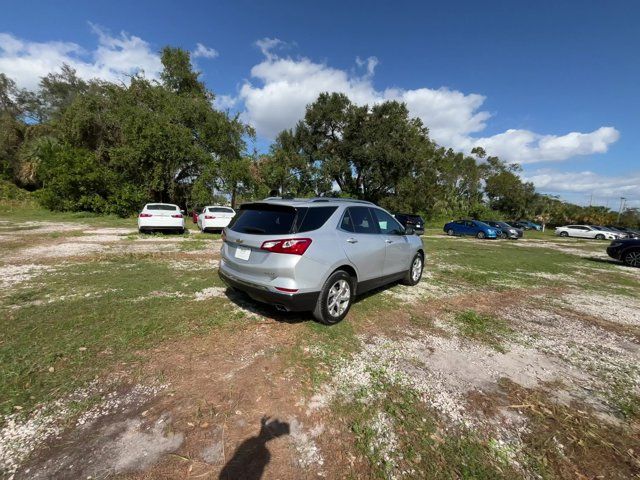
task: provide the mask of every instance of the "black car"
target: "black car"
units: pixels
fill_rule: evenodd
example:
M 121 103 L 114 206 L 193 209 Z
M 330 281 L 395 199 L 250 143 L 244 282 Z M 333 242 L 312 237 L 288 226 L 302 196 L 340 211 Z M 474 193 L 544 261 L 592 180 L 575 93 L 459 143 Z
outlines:
M 398 213 L 393 215 L 405 228 L 409 227 L 412 228 L 417 235 L 422 235 L 424 232 L 424 221 L 421 216 L 413 214 L 408 214 Z
M 640 239 L 620 239 L 612 241 L 607 250 L 607 254 L 614 259 L 622 261 L 627 265 L 634 267 L 640 267 Z
M 499 230 L 501 233 L 499 234 L 500 238 L 506 238 L 517 239 L 523 237 L 523 229 L 515 227 L 505 222 L 499 221 L 492 221 L 482 220 L 482 222 L 491 226 Z

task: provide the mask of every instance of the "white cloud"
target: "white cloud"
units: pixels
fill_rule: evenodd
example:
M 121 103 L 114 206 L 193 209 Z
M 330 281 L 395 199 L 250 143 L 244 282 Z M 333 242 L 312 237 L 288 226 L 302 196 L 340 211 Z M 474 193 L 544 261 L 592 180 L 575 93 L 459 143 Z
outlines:
M 398 100 L 406 103 L 412 115 L 420 117 L 429 128 L 431 136 L 440 144 L 469 152 L 475 145 L 483 146 L 490 155 L 497 155 L 509 162 L 530 163 L 545 161 L 562 161 L 577 155 L 586 155 L 606 152 L 609 146 L 619 138 L 619 133 L 614 127 L 602 127 L 590 133 L 571 132 L 565 135 L 544 135 L 526 130 L 510 130 L 488 137 L 475 136 L 485 129 L 491 116 L 489 112 L 481 110 L 485 97 L 475 93 L 468 94 L 446 88 L 431 89 L 426 87 L 415 89 L 389 88 L 380 91 L 374 87 L 372 79 L 379 60 L 374 56 L 363 60 L 356 57 L 356 65 L 367 72 L 361 76 L 304 58 L 279 57 L 274 51 L 287 44 L 278 39 L 266 38 L 255 43 L 266 57 L 251 69 L 251 79 L 242 85 L 236 100 L 244 103 L 243 118 L 255 127 L 258 135 L 272 140 L 281 129 L 291 128 L 303 117 L 306 105 L 314 101 L 322 91 L 346 93 L 356 104 L 375 104 L 387 100 Z
M 21 39 L 7 33 L 0 33 L 0 70 L 15 81 L 20 87 L 36 89 L 41 77 L 58 70 L 64 62 L 76 70 L 78 75 L 83 79 L 98 78 L 113 81 L 126 80 L 127 76 L 143 71 L 148 78 L 157 78 L 162 67 L 158 53 L 153 51 L 149 43 L 136 36 L 122 32 L 115 36 L 98 26 L 90 24 L 92 31 L 98 36 L 98 44 L 95 50 L 87 51 L 76 43 L 52 41 L 48 42 L 33 42 Z
M 533 182 L 537 189 L 544 193 L 558 194 L 565 197 L 581 198 L 583 204 L 593 193 L 593 197 L 600 201 L 604 199 L 615 200 L 622 196 L 627 197 L 629 202 L 637 202 L 640 198 L 640 172 L 633 173 L 622 176 L 612 176 L 602 175 L 591 171 L 569 172 L 562 172 L 550 169 L 540 169 L 523 174 L 524 180 Z
M 219 56 L 219 52 L 212 48 L 206 46 L 201 43 L 197 43 L 196 50 L 191 54 L 195 58 L 204 58 L 211 59 L 215 58 Z

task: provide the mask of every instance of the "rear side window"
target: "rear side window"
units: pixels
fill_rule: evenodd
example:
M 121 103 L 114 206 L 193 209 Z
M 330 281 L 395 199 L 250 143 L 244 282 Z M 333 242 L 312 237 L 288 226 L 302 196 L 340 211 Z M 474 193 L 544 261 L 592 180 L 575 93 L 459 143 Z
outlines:
M 291 233 L 296 215 L 296 210 L 290 207 L 286 207 L 275 205 L 264 204 L 262 205 L 251 205 L 243 206 L 240 211 L 234 218 L 229 228 L 233 231 L 241 233 L 277 235 Z
M 376 209 L 372 209 L 376 218 L 381 233 L 386 234 L 403 234 L 404 230 L 402 226 L 390 215 L 382 210 Z
M 153 205 L 147 205 L 146 208 L 148 210 L 155 210 L 170 211 L 174 211 L 178 210 L 178 207 L 174 205 L 164 204 L 155 204 Z
M 342 220 L 340 224 L 340 228 L 348 232 L 354 232 L 353 222 L 352 221 L 349 213 L 349 209 L 347 209 L 344 214 L 342 218 Z
M 349 210 L 350 217 L 353 223 L 353 227 L 356 233 L 361 233 L 374 234 L 378 233 L 378 229 L 371 215 L 369 208 L 365 207 L 350 207 Z
M 307 232 L 316 230 L 323 226 L 332 214 L 336 211 L 337 207 L 333 206 L 334 207 L 318 207 L 302 208 L 298 209 L 298 217 L 296 221 L 296 232 Z

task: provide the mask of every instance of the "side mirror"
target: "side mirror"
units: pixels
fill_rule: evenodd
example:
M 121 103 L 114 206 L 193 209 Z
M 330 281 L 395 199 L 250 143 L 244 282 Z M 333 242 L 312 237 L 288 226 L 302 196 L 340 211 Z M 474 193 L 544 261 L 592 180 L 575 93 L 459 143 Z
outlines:
M 415 234 L 415 230 L 411 227 L 406 227 L 405 230 L 405 235 L 413 235 Z
M 182 209 L 181 212 L 184 216 L 185 214 L 185 210 Z

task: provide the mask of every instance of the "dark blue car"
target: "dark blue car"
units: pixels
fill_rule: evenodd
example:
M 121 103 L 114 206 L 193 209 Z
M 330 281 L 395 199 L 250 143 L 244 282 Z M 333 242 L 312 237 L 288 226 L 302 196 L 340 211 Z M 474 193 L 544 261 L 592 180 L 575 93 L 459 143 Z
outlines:
M 486 238 L 496 239 L 499 234 L 498 229 L 492 227 L 482 222 L 475 220 L 458 220 L 445 224 L 444 230 L 448 235 L 452 236 L 456 235 L 461 236 L 467 235 L 470 236 L 474 236 L 481 239 Z

